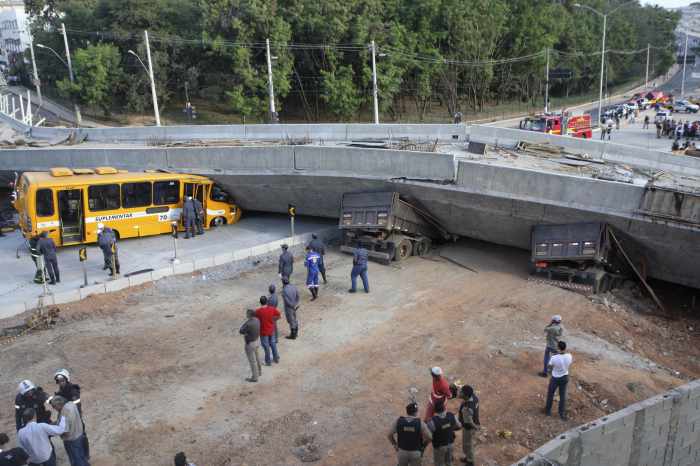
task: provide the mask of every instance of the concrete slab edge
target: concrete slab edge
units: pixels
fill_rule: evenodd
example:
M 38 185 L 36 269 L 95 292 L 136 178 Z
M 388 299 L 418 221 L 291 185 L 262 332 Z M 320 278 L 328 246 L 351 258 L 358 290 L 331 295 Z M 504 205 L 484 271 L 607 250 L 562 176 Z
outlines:
M 0 310 L 0 319 L 9 318 L 27 311 L 35 309 L 41 306 L 65 304 L 82 300 L 93 295 L 109 293 L 153 282 L 169 276 L 189 274 L 202 270 L 229 263 L 242 261 L 276 252 L 285 243 L 292 245 L 306 244 L 311 238 L 311 232 L 277 240 L 250 248 L 246 248 L 229 253 L 220 254 L 210 257 L 197 259 L 154 270 L 148 273 L 140 274 L 129 277 L 124 277 L 98 284 L 72 290 L 63 291 L 43 297 L 39 297 L 24 301 L 18 301 L 3 304 Z M 337 238 L 340 233 L 336 225 L 315 232 L 321 239 L 327 242 Z

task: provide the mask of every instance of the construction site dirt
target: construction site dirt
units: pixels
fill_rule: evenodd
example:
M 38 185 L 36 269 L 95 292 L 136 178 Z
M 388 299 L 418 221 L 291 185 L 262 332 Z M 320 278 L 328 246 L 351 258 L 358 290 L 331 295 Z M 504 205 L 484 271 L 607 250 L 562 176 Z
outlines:
M 395 453 L 386 437 L 391 424 L 414 394 L 423 414 L 431 385 L 430 366 L 441 366 L 448 378 L 473 385 L 481 401 L 481 428 L 476 440 L 477 465 L 509 465 L 561 432 L 700 376 L 700 325 L 677 306 L 674 318 L 656 316 L 652 302 L 630 297 L 633 292 L 592 297 L 527 280 L 527 252 L 466 240 L 446 246 L 425 258 L 413 257 L 390 266 L 370 264 L 371 293 L 348 294 L 351 257 L 332 250 L 326 257 L 329 284 L 322 285 L 319 299 L 312 303 L 303 286 L 305 272 L 298 258 L 292 280 L 302 291 L 299 340 L 280 340 L 281 363 L 263 368 L 260 382 L 248 384 L 249 369 L 238 330 L 248 307 L 256 307 L 258 297 L 278 280 L 273 257 L 249 265 L 246 270 L 223 266 L 195 274 L 168 278 L 138 289 L 99 296 L 61 307 L 57 323 L 52 328 L 0 340 L 0 431 L 14 432 L 13 400 L 18 381 L 28 378 L 53 393 L 52 373 L 62 367 L 68 368 L 82 388 L 82 402 L 94 466 L 139 465 L 170 465 L 175 452 L 182 451 L 197 465 L 295 465 L 305 461 L 325 465 L 385 465 L 395 463 Z M 573 359 L 567 421 L 542 414 L 547 381 L 539 376 L 545 343 L 543 329 L 553 314 L 561 314 Z M 0 322 L 0 329 L 19 325 L 26 315 Z M 423 464 L 433 465 L 429 446 Z M 280 333 L 286 334 L 287 322 L 279 321 Z M 59 459 L 66 456 L 55 438 Z M 451 400 L 448 408 L 456 411 L 459 401 Z

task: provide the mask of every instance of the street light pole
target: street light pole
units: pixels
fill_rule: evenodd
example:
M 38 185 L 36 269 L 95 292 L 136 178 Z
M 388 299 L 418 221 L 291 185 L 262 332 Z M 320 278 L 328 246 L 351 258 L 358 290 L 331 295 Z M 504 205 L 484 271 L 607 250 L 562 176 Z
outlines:
M 600 75 L 599 92 L 598 115 L 598 120 L 599 125 L 602 117 L 602 110 L 603 88 L 604 73 L 605 53 L 606 27 L 607 25 L 607 13 L 603 17 L 603 26 L 602 43 L 601 64 Z
M 61 25 L 62 33 L 64 40 L 65 49 L 70 82 L 73 84 L 75 82 L 73 73 L 70 53 L 66 30 L 64 22 Z M 80 127 L 82 123 L 81 111 L 77 101 L 74 101 L 74 107 L 76 122 L 76 126 Z
M 546 68 L 545 95 L 545 99 L 544 112 L 548 114 L 549 94 L 549 48 L 545 48 L 546 58 Z
M 647 53 L 646 67 L 645 84 L 645 88 L 649 88 L 649 74 L 650 54 L 650 45 L 648 42 Z
M 145 42 L 147 54 L 148 64 L 148 72 L 150 80 L 152 91 L 152 96 L 154 111 L 156 122 L 156 126 L 160 127 L 161 125 L 158 103 L 155 84 L 154 77 L 151 55 L 150 48 L 149 38 L 147 29 L 144 31 L 145 37 Z
M 685 93 L 685 87 L 686 65 L 687 60 L 688 44 L 688 40 L 689 36 L 687 31 L 685 31 L 685 46 L 684 50 L 683 67 L 682 76 L 681 93 L 681 97 L 684 97 Z
M 275 113 L 276 115 L 274 92 L 273 78 L 272 69 L 272 56 L 271 58 L 269 39 L 266 39 L 266 58 L 267 62 L 268 82 L 269 106 L 269 122 L 276 122 Z
M 34 77 L 35 85 L 39 101 L 39 105 L 43 107 L 43 99 L 41 91 L 41 85 L 39 79 L 36 63 L 34 47 L 33 41 L 33 37 L 31 36 L 30 45 L 30 51 L 33 69 L 33 73 Z
M 373 39 L 371 42 L 372 68 L 373 94 L 374 118 L 374 123 L 379 125 L 378 97 L 377 81 L 376 58 L 376 47 L 375 42 Z

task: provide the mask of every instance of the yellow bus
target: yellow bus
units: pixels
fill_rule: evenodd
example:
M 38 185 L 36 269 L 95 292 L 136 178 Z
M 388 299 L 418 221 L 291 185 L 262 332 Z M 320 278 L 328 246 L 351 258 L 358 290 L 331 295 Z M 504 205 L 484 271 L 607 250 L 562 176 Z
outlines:
M 184 196 L 193 196 L 201 201 L 206 213 L 204 228 L 235 223 L 241 218 L 241 211 L 226 192 L 209 178 L 197 175 L 170 173 L 158 171 L 130 172 L 109 167 L 100 167 L 93 169 L 73 169 L 58 167 L 46 172 L 25 172 L 16 180 L 13 195 L 13 204 L 19 215 L 19 224 L 25 239 L 46 231 L 58 246 L 97 242 L 98 223 L 111 227 L 119 238 L 127 238 L 161 234 L 172 231 L 172 222 L 177 222 L 179 230 L 183 229 L 181 215 Z

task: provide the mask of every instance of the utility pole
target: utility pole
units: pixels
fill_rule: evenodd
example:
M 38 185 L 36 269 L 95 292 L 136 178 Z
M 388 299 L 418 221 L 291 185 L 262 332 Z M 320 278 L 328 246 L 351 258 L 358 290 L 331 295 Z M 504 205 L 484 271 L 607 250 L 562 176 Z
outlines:
M 74 85 L 74 76 L 72 68 L 72 64 L 69 47 L 65 25 L 63 22 L 61 25 L 62 33 L 64 40 L 65 49 L 70 82 Z M 82 123 L 82 119 L 80 109 L 78 103 L 74 101 L 74 107 L 76 122 L 76 126 L 80 127 Z
M 156 90 L 151 55 L 148 31 L 146 30 L 144 31 L 145 37 L 145 42 L 147 54 L 148 63 L 149 67 L 149 74 L 152 92 L 153 105 L 155 114 L 156 124 L 159 128 L 161 125 Z
M 268 81 L 269 105 L 269 121 L 275 124 L 276 120 L 276 114 L 274 94 L 273 78 L 272 69 L 272 56 L 271 58 L 269 39 L 266 39 L 266 57 L 267 61 Z
M 603 26 L 602 45 L 601 62 L 600 77 L 599 92 L 598 115 L 598 124 L 601 125 L 602 111 L 603 89 L 604 72 L 605 64 L 605 47 L 606 33 L 607 19 L 607 15 L 603 15 Z
M 649 88 L 649 75 L 650 55 L 650 45 L 648 42 L 647 52 L 646 71 L 645 84 L 645 88 Z
M 683 67 L 682 76 L 681 93 L 681 97 L 684 97 L 685 91 L 685 87 L 686 65 L 687 60 L 688 44 L 688 33 L 689 32 L 685 31 L 685 46 L 684 50 Z
M 41 91 L 41 85 L 39 79 L 36 63 L 34 48 L 33 41 L 33 36 L 30 35 L 30 51 L 33 69 L 34 81 L 39 101 L 39 105 L 43 107 L 43 99 Z
M 379 125 L 378 97 L 377 81 L 376 60 L 376 47 L 375 42 L 373 39 L 371 42 L 372 68 L 373 94 L 374 116 L 374 123 Z
M 548 108 L 549 100 L 549 49 L 547 48 L 545 49 L 546 59 L 546 76 L 545 95 L 545 99 L 544 112 L 548 114 L 549 106 Z

